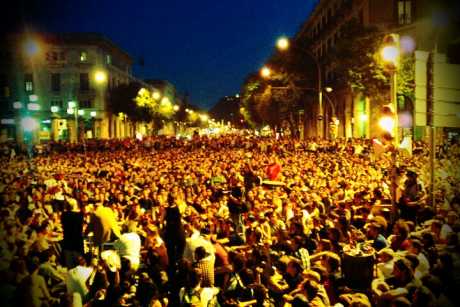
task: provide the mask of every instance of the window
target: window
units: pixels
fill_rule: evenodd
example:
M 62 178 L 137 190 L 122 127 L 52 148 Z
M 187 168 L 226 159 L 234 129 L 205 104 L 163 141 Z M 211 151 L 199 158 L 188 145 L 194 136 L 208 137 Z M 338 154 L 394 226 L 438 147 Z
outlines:
M 25 74 L 24 78 L 25 86 L 25 91 L 28 92 L 33 92 L 33 74 Z
M 83 51 L 81 51 L 80 54 L 80 61 L 82 62 L 86 62 L 88 60 L 87 57 L 87 52 Z
M 51 90 L 54 92 L 59 92 L 61 88 L 61 81 L 60 74 L 58 73 L 52 73 L 51 76 Z
M 92 105 L 91 100 L 83 100 L 85 101 L 81 101 L 80 106 L 80 108 L 92 108 Z
M 111 55 L 107 54 L 106 57 L 106 64 L 110 64 L 108 65 L 112 64 L 112 60 Z
M 80 91 L 88 91 L 89 89 L 89 77 L 88 73 L 81 73 L 80 76 Z
M 51 102 L 51 106 L 55 106 L 59 107 L 60 110 L 64 109 L 63 108 L 63 101 L 61 100 L 55 100 L 57 101 L 53 101 Z
M 58 59 L 58 53 L 53 51 L 51 51 L 46 53 L 46 57 L 47 61 L 52 62 L 56 62 Z
M 412 22 L 411 10 L 411 6 L 412 2 L 409 0 L 402 0 L 398 1 L 398 22 L 400 25 L 409 24 Z

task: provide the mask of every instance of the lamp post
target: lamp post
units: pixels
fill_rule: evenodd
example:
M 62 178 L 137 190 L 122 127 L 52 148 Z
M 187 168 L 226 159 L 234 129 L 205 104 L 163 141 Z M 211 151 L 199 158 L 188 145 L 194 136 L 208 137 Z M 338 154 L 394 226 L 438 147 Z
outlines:
M 324 88 L 325 92 L 324 95 L 331 108 L 332 117 L 334 121 L 334 124 L 337 125 L 336 113 L 336 109 L 335 105 L 330 98 L 326 93 L 330 93 L 334 90 L 330 87 L 326 87 Z M 272 72 L 272 70 L 266 66 L 264 66 L 260 71 L 261 76 L 267 79 L 271 76 Z M 294 88 L 304 90 L 308 90 L 317 92 L 322 92 L 323 89 L 319 90 L 317 88 L 303 87 L 299 87 L 295 86 Z M 272 86 L 269 88 L 274 89 L 288 89 L 290 88 L 286 86 L 282 87 Z M 306 118 L 305 116 L 304 123 L 304 129 L 306 128 L 305 122 L 306 124 Z M 304 103 L 304 108 L 306 108 L 306 99 Z M 304 138 L 306 135 L 306 130 L 305 130 L 304 131 Z M 322 103 L 321 105 L 321 109 L 323 110 Z M 304 112 L 304 117 L 305 115 L 305 110 Z M 322 97 L 322 93 L 321 94 L 320 96 Z
M 400 52 L 399 43 L 399 34 L 390 34 L 385 36 L 384 41 L 384 45 L 381 50 L 381 57 L 385 65 L 385 67 L 390 74 L 391 99 L 390 106 L 386 106 L 391 117 L 381 119 L 380 123 L 382 127 L 386 127 L 386 130 L 392 133 L 394 149 L 392 153 L 391 184 L 391 200 L 392 210 L 391 221 L 394 222 L 396 218 L 396 196 L 397 182 L 396 184 L 397 157 L 399 145 L 399 130 L 398 128 L 399 124 L 397 98 L 397 72 L 399 61 Z
M 305 53 L 314 61 L 316 69 L 317 77 L 317 86 L 318 102 L 319 114 L 317 120 L 317 129 L 319 138 L 323 138 L 324 134 L 324 114 L 322 98 L 323 94 L 322 87 L 322 77 L 321 67 L 318 61 L 311 53 L 311 52 L 305 49 L 295 46 L 295 47 L 299 49 Z M 284 51 L 288 50 L 290 47 L 289 39 L 285 37 L 280 37 L 277 41 L 276 45 L 279 50 Z M 307 102 L 305 99 L 304 106 L 304 138 L 306 138 L 307 126 Z
M 384 45 L 381 51 L 381 57 L 384 62 L 386 69 L 390 73 L 390 77 L 391 105 L 394 111 L 393 113 L 394 119 L 394 125 L 392 133 L 393 135 L 393 140 L 395 148 L 399 148 L 399 128 L 398 130 L 399 122 L 398 117 L 397 94 L 397 70 L 399 62 L 399 56 L 400 52 L 399 47 L 399 36 L 396 34 L 390 34 L 385 37 L 384 41 Z

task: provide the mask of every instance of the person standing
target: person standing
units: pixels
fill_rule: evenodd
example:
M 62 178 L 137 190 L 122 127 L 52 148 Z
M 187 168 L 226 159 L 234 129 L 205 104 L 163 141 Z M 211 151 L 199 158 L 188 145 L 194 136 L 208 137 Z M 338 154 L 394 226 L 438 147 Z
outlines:
M 169 283 L 170 295 L 169 299 L 172 306 L 177 306 L 179 303 L 179 288 L 176 271 L 178 271 L 179 263 L 182 259 L 186 243 L 185 232 L 182 222 L 180 212 L 171 195 L 168 198 L 169 207 L 166 208 L 165 219 L 163 229 L 163 237 L 166 247 L 169 261 L 167 270 Z
M 68 268 L 74 268 L 77 264 L 76 260 L 79 256 L 83 255 L 84 251 L 83 236 L 83 224 L 84 218 L 83 214 L 80 210 L 76 200 L 70 197 L 67 201 L 67 210 L 62 213 L 61 217 L 61 221 L 63 229 L 63 240 L 61 241 L 63 253 L 64 261 L 64 265 Z

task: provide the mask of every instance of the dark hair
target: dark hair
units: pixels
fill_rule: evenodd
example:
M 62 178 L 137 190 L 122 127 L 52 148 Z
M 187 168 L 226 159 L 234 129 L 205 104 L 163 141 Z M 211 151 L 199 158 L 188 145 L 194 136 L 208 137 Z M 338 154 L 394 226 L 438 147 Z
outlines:
M 313 280 L 307 280 L 303 283 L 303 287 L 305 291 L 306 290 L 308 298 L 308 300 L 312 300 L 317 294 L 319 290 L 319 286 L 317 282 Z
M 27 268 L 30 274 L 32 273 L 39 268 L 40 263 L 38 257 L 31 257 L 27 259 Z
M 207 253 L 204 247 L 202 246 L 200 246 L 195 249 L 195 256 L 197 261 L 198 259 L 198 261 L 206 257 Z

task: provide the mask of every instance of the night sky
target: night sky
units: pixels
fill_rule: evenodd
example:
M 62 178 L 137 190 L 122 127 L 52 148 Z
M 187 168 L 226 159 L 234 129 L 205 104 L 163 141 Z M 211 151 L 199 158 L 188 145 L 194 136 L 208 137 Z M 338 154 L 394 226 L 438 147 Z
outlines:
M 142 78 L 165 79 L 173 83 L 180 93 L 188 92 L 192 103 L 204 108 L 211 108 L 222 96 L 237 94 L 247 74 L 260 68 L 272 52 L 276 38 L 282 35 L 293 36 L 309 15 L 313 6 L 316 1 L 296 0 L 173 0 L 166 1 L 144 0 L 119 1 L 109 0 L 27 0 L 16 1 L 16 12 L 22 16 L 11 21 L 20 25 L 51 32 L 95 32 L 103 34 L 130 54 L 137 61 L 134 67 L 134 75 Z M 138 58 L 144 58 L 145 66 L 139 66 Z

